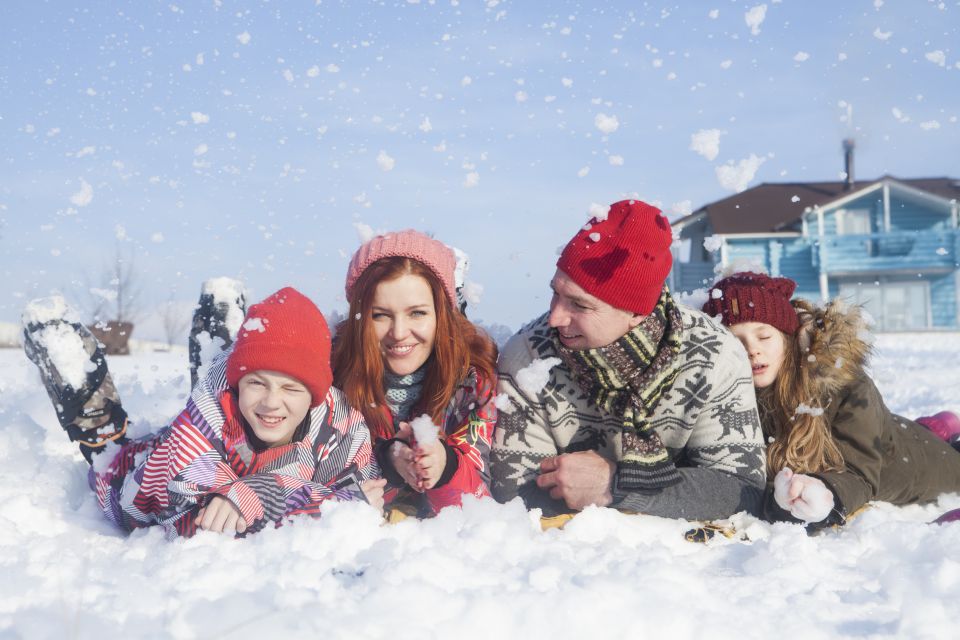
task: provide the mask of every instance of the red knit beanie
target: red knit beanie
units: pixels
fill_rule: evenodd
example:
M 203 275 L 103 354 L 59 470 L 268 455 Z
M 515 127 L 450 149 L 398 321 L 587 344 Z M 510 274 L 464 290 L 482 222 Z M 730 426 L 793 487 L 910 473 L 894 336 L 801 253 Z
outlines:
M 799 319 L 790 299 L 796 287 L 796 283 L 790 279 L 782 277 L 773 277 L 752 272 L 739 272 L 725 278 L 714 284 L 710 291 L 710 297 L 701 310 L 712 316 L 720 316 L 722 322 L 726 327 L 745 322 L 758 322 L 768 324 L 789 335 L 793 335 L 799 326 Z
M 594 218 L 571 239 L 560 256 L 556 266 L 588 293 L 617 308 L 647 316 L 655 307 L 672 264 L 671 245 L 673 240 L 671 226 L 659 209 L 638 200 L 626 200 L 612 204 L 605 220 Z
M 349 265 L 346 279 L 345 288 L 348 302 L 351 298 L 353 287 L 357 280 L 368 267 L 379 260 L 391 257 L 407 257 L 422 263 L 436 275 L 454 308 L 457 308 L 455 280 L 456 258 L 454 252 L 444 244 L 418 231 L 409 229 L 377 236 L 362 245 L 354 254 Z
M 313 302 L 293 288 L 286 287 L 249 308 L 228 360 L 226 373 L 228 385 L 235 388 L 243 376 L 258 370 L 268 370 L 288 375 L 298 380 L 310 391 L 312 408 L 323 402 L 332 383 L 332 373 L 330 365 L 331 337 L 325 318 Z

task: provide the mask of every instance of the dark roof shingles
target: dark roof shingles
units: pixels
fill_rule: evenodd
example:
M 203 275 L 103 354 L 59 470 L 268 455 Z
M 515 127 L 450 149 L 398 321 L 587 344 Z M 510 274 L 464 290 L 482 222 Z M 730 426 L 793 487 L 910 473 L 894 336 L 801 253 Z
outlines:
M 858 191 L 887 178 L 947 199 L 960 199 L 960 181 L 952 178 L 929 178 L 901 180 L 888 176 L 877 180 L 856 182 L 851 190 L 847 190 L 844 182 L 782 183 L 764 183 L 740 193 L 704 206 L 692 215 L 707 212 L 714 233 L 722 234 L 780 232 L 798 221 L 807 207 L 823 206 L 851 192 Z

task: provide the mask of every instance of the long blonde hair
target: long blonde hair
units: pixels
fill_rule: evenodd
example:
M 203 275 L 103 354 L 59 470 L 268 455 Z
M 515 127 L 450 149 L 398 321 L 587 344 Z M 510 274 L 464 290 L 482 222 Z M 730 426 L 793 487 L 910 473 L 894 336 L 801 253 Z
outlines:
M 806 356 L 814 346 L 801 347 L 802 336 L 810 336 L 815 340 L 813 305 L 797 299 L 793 302 L 802 323 L 795 337 L 779 332 L 784 344 L 784 357 L 776 379 L 768 389 L 758 392 L 758 399 L 769 416 L 767 427 L 772 440 L 767 447 L 768 474 L 772 477 L 786 466 L 795 472 L 808 474 L 826 471 L 838 471 L 844 469 L 844 460 L 836 442 L 824 411 L 831 398 L 823 395 L 823 387 L 818 380 L 818 367 L 812 366 Z M 801 404 L 812 405 L 809 411 L 797 411 Z

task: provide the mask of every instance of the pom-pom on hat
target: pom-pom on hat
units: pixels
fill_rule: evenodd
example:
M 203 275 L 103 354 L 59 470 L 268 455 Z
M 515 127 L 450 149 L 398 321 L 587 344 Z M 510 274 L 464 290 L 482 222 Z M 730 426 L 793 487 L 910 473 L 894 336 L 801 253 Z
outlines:
M 261 302 L 250 307 L 228 358 L 226 373 L 228 385 L 235 388 L 242 377 L 257 370 L 268 370 L 291 376 L 306 386 L 311 395 L 311 407 L 316 407 L 323 402 L 332 383 L 332 371 L 330 366 L 331 338 L 325 318 L 313 302 L 293 288 L 286 286 Z
M 611 205 L 606 219 L 600 221 L 596 216 L 576 234 L 565 247 L 556 265 L 589 294 L 617 308 L 647 316 L 655 307 L 672 264 L 671 245 L 673 240 L 671 226 L 660 210 L 639 200 L 624 200 Z
M 710 291 L 710 297 L 701 309 L 710 316 L 719 316 L 724 325 L 729 326 L 745 322 L 759 322 L 768 324 L 789 335 L 793 335 L 799 327 L 799 318 L 790 301 L 797 284 L 791 279 L 750 272 L 739 272 L 726 277 L 714 284 Z
M 454 308 L 458 308 L 454 275 L 457 262 L 453 251 L 444 244 L 416 230 L 409 229 L 376 236 L 365 243 L 355 252 L 348 268 L 345 287 L 348 302 L 351 298 L 353 287 L 358 279 L 367 268 L 379 260 L 392 257 L 405 257 L 413 259 L 425 265 L 437 276 Z

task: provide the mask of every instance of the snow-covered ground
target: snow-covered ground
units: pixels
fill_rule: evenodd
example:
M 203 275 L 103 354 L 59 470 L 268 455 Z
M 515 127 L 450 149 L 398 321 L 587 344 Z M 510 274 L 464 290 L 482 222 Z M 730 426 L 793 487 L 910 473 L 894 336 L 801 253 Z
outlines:
M 941 526 L 926 524 L 944 510 L 960 507 L 960 495 L 943 496 L 937 505 L 896 508 L 880 503 L 841 530 L 809 538 L 799 526 L 743 522 L 749 541 L 717 539 L 707 545 L 685 542 L 687 523 L 590 508 L 561 530 L 540 531 L 536 517 L 517 503 L 469 502 L 462 510 L 448 509 L 431 521 L 384 525 L 367 505 L 331 505 L 321 520 L 304 520 L 239 541 L 205 532 L 190 540 L 167 541 L 159 529 L 123 536 L 101 517 L 86 483 L 86 465 L 60 430 L 35 370 L 18 349 L 0 353 L 0 637 L 194 637 L 448 638 L 617 638 L 653 636 L 675 638 L 825 638 L 844 637 L 953 638 L 960 636 L 960 522 Z M 944 409 L 960 410 L 960 334 L 879 335 L 873 372 L 890 408 L 911 417 Z M 159 426 L 181 409 L 190 385 L 184 353 L 142 353 L 111 360 L 111 370 L 138 430 Z

